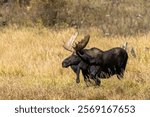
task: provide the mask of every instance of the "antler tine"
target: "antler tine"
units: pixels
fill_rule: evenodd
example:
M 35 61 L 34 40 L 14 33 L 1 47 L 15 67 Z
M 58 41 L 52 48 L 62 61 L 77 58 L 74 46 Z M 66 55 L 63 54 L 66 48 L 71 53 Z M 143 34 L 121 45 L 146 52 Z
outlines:
M 65 49 L 71 52 L 73 52 L 73 50 L 71 50 L 72 46 L 78 35 L 78 32 L 77 32 L 73 35 L 72 36 L 68 41 L 69 42 L 66 42 L 63 46 Z

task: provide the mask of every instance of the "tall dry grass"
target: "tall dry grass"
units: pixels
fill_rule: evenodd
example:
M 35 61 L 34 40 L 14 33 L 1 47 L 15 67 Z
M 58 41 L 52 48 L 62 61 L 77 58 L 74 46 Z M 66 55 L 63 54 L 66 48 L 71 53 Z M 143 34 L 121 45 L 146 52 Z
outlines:
M 86 86 L 81 75 L 81 83 L 76 85 L 75 80 L 75 75 L 70 68 L 64 69 L 60 66 L 63 59 L 71 54 L 63 49 L 62 45 L 75 31 L 74 29 L 56 30 L 44 28 L 24 28 L 16 29 L 18 28 L 8 27 L 10 28 L 1 29 L 0 34 L 0 99 L 92 99 L 90 100 L 97 99 L 150 99 L 150 77 L 149 73 L 150 65 L 150 50 L 148 49 L 150 46 L 149 40 L 150 34 L 141 36 L 124 38 L 123 37 L 107 38 L 102 38 L 98 29 L 94 28 L 89 29 L 86 33 L 90 33 L 91 39 L 87 47 L 88 48 L 95 46 L 103 50 L 109 49 L 113 47 L 119 46 L 126 41 L 129 43 L 129 48 L 134 47 L 137 54 L 137 58 L 133 58 L 130 53 L 124 79 L 120 81 L 114 76 L 109 79 L 102 80 L 102 84 L 99 88 L 94 86 L 86 87 Z M 81 39 L 85 33 L 83 30 L 78 39 Z

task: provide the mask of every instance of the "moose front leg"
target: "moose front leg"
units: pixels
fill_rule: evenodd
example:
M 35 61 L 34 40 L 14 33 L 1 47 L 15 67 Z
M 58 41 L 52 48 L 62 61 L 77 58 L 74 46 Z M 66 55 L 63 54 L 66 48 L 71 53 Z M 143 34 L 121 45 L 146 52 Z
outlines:
M 89 74 L 86 72 L 82 70 L 82 75 L 83 75 L 86 86 L 88 87 L 88 82 L 91 82 L 89 78 Z
M 93 79 L 94 80 L 96 85 L 99 86 L 100 86 L 101 82 L 98 77 L 98 73 L 100 69 L 100 66 L 94 66 L 94 65 L 90 67 L 90 79 Z
M 76 79 L 76 83 L 80 83 L 80 68 L 78 67 L 76 74 L 77 75 Z

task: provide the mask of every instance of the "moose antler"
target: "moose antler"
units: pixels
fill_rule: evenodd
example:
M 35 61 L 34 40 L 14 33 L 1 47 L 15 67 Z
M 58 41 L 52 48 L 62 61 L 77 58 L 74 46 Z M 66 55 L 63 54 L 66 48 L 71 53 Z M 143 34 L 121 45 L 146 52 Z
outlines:
M 72 46 L 78 35 L 78 32 L 75 33 L 75 34 L 71 36 L 71 37 L 63 46 L 65 49 L 71 52 L 73 52 L 72 47 Z
M 90 37 L 90 35 L 86 35 L 80 42 L 76 43 L 75 43 L 74 47 L 73 44 L 76 39 L 78 35 L 78 32 L 77 32 L 73 35 L 72 36 L 63 46 L 65 49 L 71 52 L 74 52 L 75 49 L 76 52 L 82 50 L 84 48 L 85 48 L 89 41 Z M 72 50 L 73 47 L 74 50 Z
M 79 51 L 86 47 L 87 43 L 88 44 L 90 37 L 90 35 L 87 35 L 83 38 L 85 39 L 83 39 L 79 42 L 74 44 L 76 45 L 73 47 L 75 51 Z

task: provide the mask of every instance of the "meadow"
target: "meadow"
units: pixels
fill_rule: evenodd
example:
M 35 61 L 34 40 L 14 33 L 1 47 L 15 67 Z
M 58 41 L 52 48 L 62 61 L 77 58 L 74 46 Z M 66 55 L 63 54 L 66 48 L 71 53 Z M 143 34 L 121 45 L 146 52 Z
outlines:
M 22 100 L 30 99 L 41 100 L 81 100 L 98 100 L 131 99 L 135 100 L 144 99 L 150 99 L 150 76 L 149 72 L 150 66 L 150 44 L 149 40 L 150 38 L 150 34 L 140 35 L 132 37 L 123 37 L 119 36 L 113 37 L 102 37 L 100 31 L 95 28 L 91 28 L 85 31 L 81 31 L 81 32 L 77 40 L 78 42 L 85 34 L 89 33 L 91 35 L 91 39 L 86 48 L 97 47 L 103 50 L 107 50 L 111 48 L 119 46 L 123 44 L 127 41 L 129 44 L 129 48 L 134 47 L 137 56 L 135 59 L 128 50 L 129 57 L 125 73 L 124 79 L 120 81 L 115 75 L 108 79 L 103 79 L 100 87 L 96 87 L 91 85 L 87 88 L 81 74 L 81 82 L 78 84 L 76 84 L 75 79 L 75 75 L 70 68 L 62 68 L 61 64 L 64 58 L 72 54 L 63 48 L 63 41 L 67 41 L 76 30 L 72 28 L 62 29 L 58 30 L 54 29 L 50 29 L 43 27 L 30 28 L 28 27 L 24 28 L 8 27 L 6 28 L 0 29 L 0 99 L 9 99 L 13 100 L 17 99 Z

